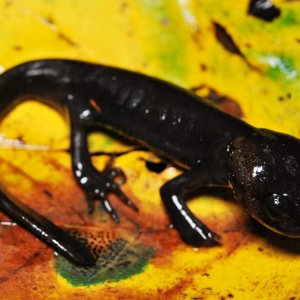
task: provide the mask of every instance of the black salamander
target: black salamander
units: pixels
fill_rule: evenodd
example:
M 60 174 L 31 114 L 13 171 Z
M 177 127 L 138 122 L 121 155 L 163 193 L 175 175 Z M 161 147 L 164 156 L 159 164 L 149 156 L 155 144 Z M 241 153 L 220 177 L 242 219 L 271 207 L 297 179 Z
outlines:
M 204 186 L 220 186 L 232 188 L 238 201 L 250 215 L 269 228 L 284 235 L 300 238 L 300 141 L 294 137 L 264 129 L 257 129 L 223 112 L 208 104 L 200 98 L 170 83 L 140 74 L 116 68 L 71 60 L 41 60 L 21 64 L 3 73 L 0 77 L 0 110 L 2 119 L 14 106 L 27 99 L 36 99 L 57 109 L 70 120 L 71 130 L 71 149 L 73 173 L 78 183 L 85 193 L 90 213 L 93 212 L 94 200 L 100 200 L 106 210 L 115 221 L 119 219 L 107 196 L 110 192 L 116 194 L 121 202 L 137 211 L 136 207 L 123 193 L 115 181 L 116 177 L 124 176 L 121 170 L 107 166 L 101 173 L 93 167 L 87 147 L 87 128 L 96 125 L 114 132 L 149 148 L 180 167 L 184 170 L 183 174 L 164 184 L 159 191 L 170 220 L 184 242 L 192 246 L 211 245 L 219 243 L 220 237 L 194 216 L 185 203 L 188 193 Z M 11 200 L 1 188 L 0 197 L 0 209 L 74 263 L 91 266 L 95 260 L 88 249 L 52 223 L 17 200 Z

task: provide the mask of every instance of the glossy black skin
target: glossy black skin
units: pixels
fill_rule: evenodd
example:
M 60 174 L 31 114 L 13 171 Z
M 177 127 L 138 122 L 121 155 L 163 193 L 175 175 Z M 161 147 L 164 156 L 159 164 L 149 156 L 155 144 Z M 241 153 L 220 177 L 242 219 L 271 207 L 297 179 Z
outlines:
M 295 138 L 283 134 L 257 129 L 217 109 L 198 97 L 180 88 L 166 82 L 140 74 L 115 68 L 70 60 L 42 60 L 22 64 L 0 75 L 0 110 L 2 118 L 15 106 L 25 99 L 36 99 L 54 107 L 66 116 L 71 126 L 71 148 L 73 172 L 78 184 L 85 190 L 90 213 L 93 209 L 95 200 L 101 200 L 104 207 L 114 220 L 118 222 L 119 217 L 106 196 L 110 193 L 115 193 L 123 203 L 136 210 L 135 206 L 123 193 L 115 181 L 116 177 L 125 177 L 121 170 L 107 166 L 101 173 L 92 166 L 87 145 L 87 132 L 89 128 L 96 126 L 107 129 L 149 148 L 180 167 L 184 170 L 183 174 L 164 184 L 160 191 L 163 202 L 174 227 L 186 243 L 194 246 L 213 245 L 220 241 L 220 237 L 194 216 L 185 203 L 187 194 L 203 186 L 217 186 L 232 187 L 237 198 L 241 204 L 253 217 L 273 230 L 292 237 L 300 237 L 300 142 Z M 14 219 L 67 258 L 79 265 L 92 265 L 95 261 L 88 249 L 44 218 L 17 201 L 10 200 L 4 190 L 0 194 L 0 208 Z

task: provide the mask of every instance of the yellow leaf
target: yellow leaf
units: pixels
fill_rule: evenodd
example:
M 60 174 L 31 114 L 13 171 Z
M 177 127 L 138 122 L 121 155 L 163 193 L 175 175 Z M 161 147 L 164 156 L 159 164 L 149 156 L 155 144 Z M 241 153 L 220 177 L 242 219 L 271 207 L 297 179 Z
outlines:
M 159 161 L 153 154 L 143 151 L 135 151 L 117 158 L 114 163 L 123 169 L 128 179 L 122 188 L 139 207 L 139 213 L 130 212 L 115 198 L 111 199 L 121 215 L 121 224 L 115 225 L 99 206 L 93 216 L 87 213 L 84 195 L 72 178 L 70 157 L 67 151 L 69 146 L 69 126 L 57 112 L 31 100 L 19 106 L 1 122 L 0 182 L 8 191 L 84 241 L 101 254 L 108 267 L 99 264 L 89 271 L 69 265 L 64 259 L 53 256 L 52 251 L 3 215 L 0 227 L 1 299 L 94 299 L 98 298 L 111 299 L 300 299 L 300 246 L 299 241 L 278 236 L 262 228 L 249 218 L 235 202 L 224 200 L 222 196 L 199 196 L 188 203 L 194 213 L 224 238 L 219 247 L 194 249 L 183 244 L 175 231 L 169 228 L 169 221 L 160 200 L 159 189 L 162 184 L 181 172 L 170 166 L 159 174 L 149 171 L 144 161 Z M 300 9 L 297 1 L 273 1 L 282 14 L 270 23 L 246 14 L 250 1 L 142 0 L 91 1 L 77 0 L 46 0 L 40 1 L 0 0 L 0 64 L 2 71 L 27 60 L 54 57 L 72 58 L 117 66 L 138 71 L 168 80 L 205 96 L 213 92 L 223 101 L 221 105 L 251 124 L 300 136 L 299 33 Z M 95 133 L 89 139 L 91 152 L 127 150 L 131 148 L 102 133 Z M 217 27 L 230 36 L 238 51 L 229 51 L 216 35 Z M 93 163 L 101 170 L 108 160 L 108 156 L 93 156 Z

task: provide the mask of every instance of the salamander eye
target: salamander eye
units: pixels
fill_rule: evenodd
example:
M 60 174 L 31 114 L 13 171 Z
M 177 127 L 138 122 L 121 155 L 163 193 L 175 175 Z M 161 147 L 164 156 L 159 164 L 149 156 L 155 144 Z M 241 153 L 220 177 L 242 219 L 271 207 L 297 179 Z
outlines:
M 277 220 L 281 220 L 288 219 L 293 212 L 293 210 L 290 204 L 290 198 L 287 194 L 277 195 L 279 194 L 274 194 L 265 199 L 265 211 L 271 219 L 275 221 Z

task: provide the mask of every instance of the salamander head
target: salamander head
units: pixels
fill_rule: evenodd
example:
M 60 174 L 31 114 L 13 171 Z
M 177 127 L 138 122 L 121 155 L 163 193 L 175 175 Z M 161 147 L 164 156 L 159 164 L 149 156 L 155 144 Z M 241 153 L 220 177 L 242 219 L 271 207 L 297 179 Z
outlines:
M 258 130 L 250 136 L 244 137 L 237 137 L 228 148 L 228 163 L 229 179 L 234 191 L 236 197 L 245 209 L 256 219 L 267 227 L 278 233 L 292 237 L 300 238 L 300 140 L 287 135 L 265 130 Z

